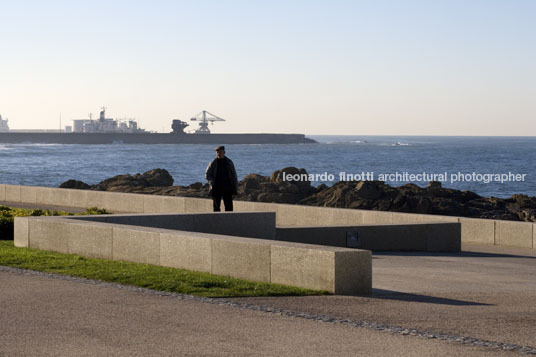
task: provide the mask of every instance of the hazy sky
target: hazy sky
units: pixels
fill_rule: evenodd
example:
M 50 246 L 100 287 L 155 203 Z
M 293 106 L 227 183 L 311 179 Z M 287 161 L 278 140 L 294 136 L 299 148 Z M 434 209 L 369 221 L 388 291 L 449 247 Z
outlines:
M 65 126 L 72 118 L 85 118 L 105 104 L 109 118 L 135 117 L 145 129 L 169 132 L 172 118 L 186 119 L 205 109 L 228 120 L 211 126 L 213 132 L 286 132 L 313 134 L 536 135 L 536 1 L 509 0 L 417 1 L 135 1 L 23 1 L 0 0 L 0 115 L 9 118 L 11 129 L 58 128 L 60 112 Z

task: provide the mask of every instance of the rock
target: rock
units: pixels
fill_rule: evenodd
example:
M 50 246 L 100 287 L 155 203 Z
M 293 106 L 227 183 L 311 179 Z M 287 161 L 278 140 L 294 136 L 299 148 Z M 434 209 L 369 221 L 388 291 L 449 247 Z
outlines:
M 195 190 L 199 190 L 203 188 L 203 184 L 200 182 L 196 182 L 194 183 L 189 185 L 188 188 L 191 189 Z
M 59 186 L 59 188 L 78 189 L 89 189 L 91 186 L 81 181 L 71 179 L 63 183 Z
M 377 199 L 382 196 L 382 194 L 378 188 L 376 182 L 372 181 L 361 181 L 356 184 L 355 188 L 355 192 L 358 197 L 366 199 L 370 199 L 372 200 Z
M 158 169 L 151 170 L 146 172 L 141 175 L 141 178 L 147 182 L 147 187 L 167 187 L 173 185 L 174 180 L 167 170 L 158 168 Z

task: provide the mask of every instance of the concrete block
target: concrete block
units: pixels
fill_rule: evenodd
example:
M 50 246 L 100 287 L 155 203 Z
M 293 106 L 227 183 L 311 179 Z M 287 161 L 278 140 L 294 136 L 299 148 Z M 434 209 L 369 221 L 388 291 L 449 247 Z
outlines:
M 35 204 L 36 202 L 37 193 L 39 189 L 39 187 L 27 186 L 20 186 L 20 202 L 23 203 Z
M 73 223 L 69 225 L 69 247 L 70 253 L 95 258 L 112 259 L 112 227 L 108 225 L 91 223 L 81 224 L 77 224 L 73 222 Z
M 335 272 L 335 253 L 333 250 L 311 249 L 304 248 L 297 246 L 287 246 L 271 245 L 271 282 L 281 284 L 319 290 L 325 290 L 335 294 L 336 289 Z
M 486 219 L 464 218 L 460 217 L 459 221 L 461 224 L 461 237 L 462 243 L 476 244 L 480 244 L 495 245 L 495 221 Z
M 175 197 L 155 195 L 143 195 L 144 204 L 143 205 L 144 213 L 185 213 L 185 198 L 181 197 Z
M 70 223 L 68 219 L 52 218 L 33 218 L 29 219 L 29 247 L 44 250 L 54 251 L 62 253 L 70 253 L 69 246 L 69 234 L 70 232 L 69 227 Z
M 211 199 L 205 199 L 185 197 L 184 210 L 185 213 L 194 213 L 213 212 L 213 204 Z
M 506 221 L 496 220 L 495 223 L 495 245 L 530 248 L 533 248 L 533 223 L 523 222 Z
M 113 253 L 113 260 L 119 260 L 158 265 L 160 264 L 160 233 L 151 231 L 145 231 L 138 229 L 130 229 L 115 227 L 114 225 L 112 234 L 113 236 L 113 245 L 112 249 Z
M 20 193 L 20 186 L 16 185 L 5 185 L 5 201 L 10 202 L 14 202 L 19 203 L 21 198 Z
M 270 244 L 255 243 L 250 239 L 243 239 L 230 237 L 225 239 L 219 238 L 212 239 L 212 274 L 230 276 L 255 281 L 270 282 Z
M 70 194 L 70 190 L 65 189 L 42 187 L 37 187 L 36 196 L 36 204 L 45 204 L 61 206 L 70 206 L 71 204 Z
M 4 184 L 0 184 L 0 202 L 2 202 L 6 201 L 6 185 Z
M 17 247 L 29 247 L 29 217 L 14 217 L 14 245 Z
M 199 235 L 171 233 L 160 233 L 160 265 L 165 266 L 204 272 L 211 272 L 212 258 L 212 243 L 210 238 L 203 237 Z
M 348 295 L 367 294 L 372 292 L 372 255 L 371 251 L 365 250 L 354 250 L 350 251 L 335 251 L 335 294 L 344 295 Z

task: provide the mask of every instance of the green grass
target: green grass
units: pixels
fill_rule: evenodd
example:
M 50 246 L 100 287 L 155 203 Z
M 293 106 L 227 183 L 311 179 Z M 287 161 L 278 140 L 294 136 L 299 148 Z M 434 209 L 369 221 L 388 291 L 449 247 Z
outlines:
M 87 208 L 85 212 L 74 214 L 70 212 L 55 210 L 29 209 L 23 208 L 13 208 L 1 205 L 0 206 L 0 240 L 13 240 L 13 231 L 14 217 L 39 216 L 59 216 L 82 215 L 89 215 L 108 214 L 107 210 L 94 207 Z
M 328 294 L 324 291 L 317 291 L 275 284 L 255 282 L 197 272 L 151 265 L 111 260 L 88 258 L 76 255 L 58 253 L 27 248 L 15 248 L 12 241 L 0 241 L 0 265 L 85 278 L 130 285 L 162 291 L 209 297 L 241 297 L 264 296 L 311 295 Z

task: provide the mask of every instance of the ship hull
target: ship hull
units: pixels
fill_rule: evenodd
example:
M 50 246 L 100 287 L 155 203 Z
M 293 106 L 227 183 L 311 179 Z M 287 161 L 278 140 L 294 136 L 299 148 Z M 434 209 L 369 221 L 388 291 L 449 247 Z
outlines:
M 26 143 L 49 144 L 116 144 L 120 143 L 127 144 L 292 144 L 315 143 L 312 139 L 306 138 L 304 134 L 195 134 L 150 133 L 52 133 L 12 132 L 4 133 L 0 132 L 0 143 Z

